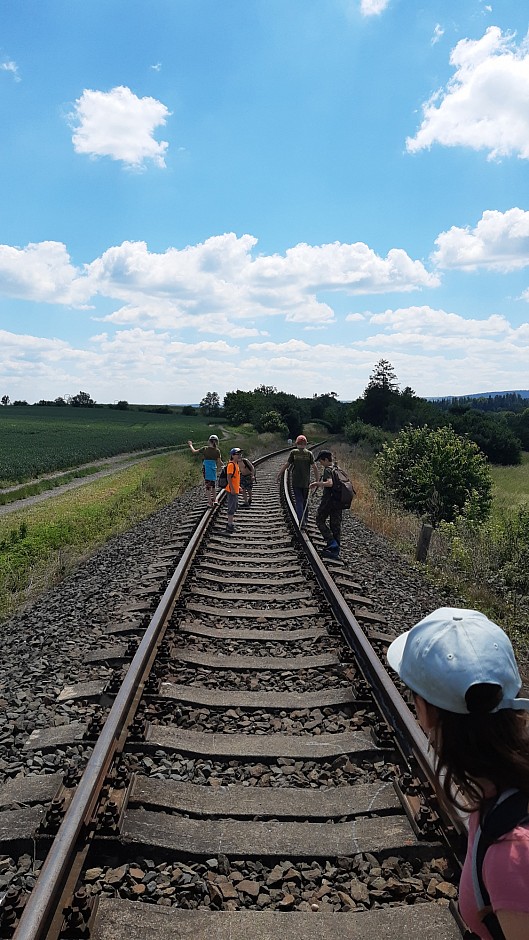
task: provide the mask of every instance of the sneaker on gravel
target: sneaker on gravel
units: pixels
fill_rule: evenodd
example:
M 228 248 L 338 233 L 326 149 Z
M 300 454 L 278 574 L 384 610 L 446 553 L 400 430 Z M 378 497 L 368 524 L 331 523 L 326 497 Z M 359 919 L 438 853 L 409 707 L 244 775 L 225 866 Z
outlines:
M 339 561 L 340 555 L 339 549 L 331 549 L 325 548 L 322 553 L 322 557 L 327 558 L 331 558 Z

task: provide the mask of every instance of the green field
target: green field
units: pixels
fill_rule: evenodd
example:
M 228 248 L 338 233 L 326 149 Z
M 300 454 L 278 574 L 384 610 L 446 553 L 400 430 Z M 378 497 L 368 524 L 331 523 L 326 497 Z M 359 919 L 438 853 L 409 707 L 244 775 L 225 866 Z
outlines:
M 134 411 L 122 411 L 105 408 L 81 408 L 36 406 L 20 407 L 0 407 L 0 484 L 23 482 L 49 473 L 74 467 L 102 458 L 124 453 L 185 443 L 188 438 L 205 442 L 210 432 L 208 418 Z
M 517 466 L 492 466 L 494 508 L 501 510 L 515 508 L 524 503 L 529 503 L 529 453 L 525 452 L 522 455 L 522 463 Z

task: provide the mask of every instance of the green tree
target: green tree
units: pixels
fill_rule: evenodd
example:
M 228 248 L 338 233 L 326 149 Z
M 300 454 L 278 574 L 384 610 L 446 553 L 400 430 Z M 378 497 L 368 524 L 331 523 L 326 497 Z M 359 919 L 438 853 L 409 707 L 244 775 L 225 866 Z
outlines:
M 72 407 L 94 407 L 95 402 L 87 392 L 81 391 L 76 395 L 71 397 L 69 403 Z
M 267 432 L 277 432 L 287 434 L 288 432 L 287 426 L 283 420 L 281 415 L 276 411 L 272 410 L 261 415 L 259 420 L 258 431 L 262 433 Z
M 201 401 L 199 406 L 201 413 L 207 416 L 211 416 L 218 415 L 220 408 L 220 399 L 217 392 L 207 392 L 203 399 Z
M 376 365 L 370 377 L 359 408 L 357 417 L 364 422 L 380 427 L 386 428 L 388 421 L 388 410 L 392 402 L 397 402 L 399 398 L 398 383 L 393 367 L 389 361 L 382 359 Z
M 1 399 L 0 399 L 3 406 L 6 407 L 9 405 L 10 401 L 10 397 L 7 395 L 3 395 Z
M 385 445 L 374 461 L 376 485 L 379 494 L 391 497 L 404 509 L 416 513 L 436 526 L 441 520 L 452 521 L 459 515 L 465 515 L 470 521 L 479 523 L 485 520 L 490 512 L 492 497 L 492 478 L 486 459 L 475 443 L 459 436 L 449 427 L 434 429 L 425 426 L 421 428 L 409 427 L 400 432 L 392 442 Z
M 234 426 L 251 422 L 253 413 L 255 406 L 254 393 L 237 389 L 236 391 L 226 393 L 224 400 L 224 410 L 226 421 Z
M 521 447 L 519 439 L 508 426 L 503 414 L 486 413 L 472 409 L 466 409 L 454 408 L 449 411 L 449 420 L 455 431 L 461 434 L 465 434 L 474 441 L 492 463 L 506 465 L 515 465 L 521 463 Z

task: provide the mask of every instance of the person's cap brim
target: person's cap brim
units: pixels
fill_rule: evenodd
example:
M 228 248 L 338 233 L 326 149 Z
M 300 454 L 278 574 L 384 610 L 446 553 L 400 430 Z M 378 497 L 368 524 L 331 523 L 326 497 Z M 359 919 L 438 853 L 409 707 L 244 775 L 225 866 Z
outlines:
M 403 655 L 408 636 L 410 631 L 407 631 L 396 638 L 390 645 L 387 651 L 386 655 L 388 663 L 393 670 L 400 676 Z

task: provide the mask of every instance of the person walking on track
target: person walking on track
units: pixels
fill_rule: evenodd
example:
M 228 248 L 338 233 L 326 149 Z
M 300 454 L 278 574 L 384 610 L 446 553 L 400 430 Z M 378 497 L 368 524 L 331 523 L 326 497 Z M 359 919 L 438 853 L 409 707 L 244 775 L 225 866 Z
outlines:
M 225 488 L 227 493 L 227 519 L 226 532 L 230 534 L 235 531 L 234 516 L 237 511 L 240 488 L 240 479 L 241 475 L 240 470 L 241 448 L 232 448 L 230 451 L 230 459 L 227 465 L 227 484 Z
M 477 610 L 440 607 L 390 644 L 387 653 L 388 664 L 412 691 L 417 719 L 434 748 L 438 786 L 450 802 L 470 814 L 467 852 L 461 876 L 459 902 L 462 918 L 477 937 L 496 940 L 526 940 L 529 936 L 529 727 L 528 719 L 529 699 L 517 698 L 522 685 L 510 640 L 502 629 Z
M 316 458 L 316 462 L 323 468 L 319 481 L 311 483 L 309 489 L 313 494 L 318 487 L 322 487 L 322 497 L 316 515 L 316 524 L 326 542 L 326 547 L 323 552 L 323 557 L 339 559 L 343 507 L 338 496 L 333 491 L 334 482 L 332 470 L 333 466 L 333 457 L 331 452 L 325 450 L 320 452 Z
M 305 509 L 308 497 L 312 472 L 316 481 L 320 478 L 316 467 L 313 453 L 307 449 L 307 438 L 303 435 L 299 435 L 296 439 L 296 447 L 291 451 L 287 460 L 278 472 L 277 479 L 278 483 L 287 466 L 292 468 L 292 484 L 294 495 L 296 514 L 300 524 L 306 521 Z
M 240 470 L 241 474 L 240 485 L 245 506 L 250 506 L 252 502 L 252 493 L 253 485 L 256 479 L 256 472 L 253 463 L 246 457 L 241 455 L 240 464 Z
M 219 439 L 217 435 L 213 434 L 209 438 L 207 444 L 199 448 L 195 448 L 192 441 L 188 439 L 188 444 L 193 454 L 202 456 L 203 460 L 203 472 L 205 487 L 205 494 L 210 508 L 214 507 L 217 475 L 217 471 L 221 469 L 222 463 L 221 453 L 219 447 Z

